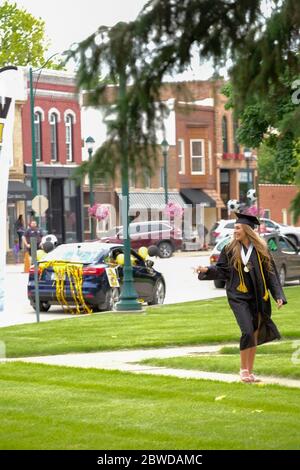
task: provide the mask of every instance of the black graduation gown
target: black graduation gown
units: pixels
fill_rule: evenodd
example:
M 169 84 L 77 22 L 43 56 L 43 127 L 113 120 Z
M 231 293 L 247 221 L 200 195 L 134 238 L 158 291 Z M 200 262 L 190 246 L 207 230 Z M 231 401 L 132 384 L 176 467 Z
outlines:
M 226 291 L 229 304 L 235 316 L 242 333 L 240 344 L 240 350 L 255 346 L 254 335 L 254 331 L 258 330 L 258 344 L 262 344 L 276 339 L 280 339 L 280 334 L 275 324 L 271 318 L 271 309 L 270 294 L 268 300 L 264 300 L 264 285 L 255 248 L 253 250 L 250 259 L 251 268 L 249 273 L 243 272 L 244 279 L 248 292 L 244 293 L 237 290 L 240 280 L 238 272 L 230 262 L 230 259 L 225 247 L 222 251 L 216 266 L 208 266 L 208 273 L 199 273 L 198 280 L 222 280 L 226 281 Z M 263 263 L 263 270 L 266 282 L 267 288 L 275 300 L 282 299 L 285 305 L 287 302 L 281 286 L 277 270 L 271 254 L 272 272 L 268 272 Z

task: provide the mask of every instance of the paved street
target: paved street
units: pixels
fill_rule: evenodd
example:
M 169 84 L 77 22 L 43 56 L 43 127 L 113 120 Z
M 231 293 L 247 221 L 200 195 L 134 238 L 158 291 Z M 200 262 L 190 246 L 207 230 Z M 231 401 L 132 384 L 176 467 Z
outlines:
M 175 256 L 169 259 L 155 259 L 155 268 L 163 273 L 166 279 L 167 289 L 165 303 L 168 304 L 216 297 L 225 296 L 225 290 L 214 288 L 213 282 L 199 282 L 192 269 L 199 264 L 209 264 L 208 255 L 199 255 L 192 253 L 187 254 L 181 253 L 180 256 Z M 6 295 L 5 310 L 0 316 L 0 327 L 16 324 L 36 322 L 36 316 L 27 299 L 27 291 L 26 287 L 27 283 L 28 275 L 23 273 L 23 264 L 6 266 L 6 284 L 5 289 Z M 60 307 L 52 306 L 47 313 L 41 313 L 40 318 L 43 321 L 72 317 L 72 315 L 64 314 Z

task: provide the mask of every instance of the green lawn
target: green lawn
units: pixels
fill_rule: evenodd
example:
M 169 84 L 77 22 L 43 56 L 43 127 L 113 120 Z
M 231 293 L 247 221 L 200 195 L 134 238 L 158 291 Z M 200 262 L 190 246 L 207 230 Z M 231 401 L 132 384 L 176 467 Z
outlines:
M 255 363 L 255 373 L 263 375 L 284 377 L 300 379 L 300 354 L 295 353 L 300 350 L 300 341 L 297 342 L 289 341 L 285 343 L 275 343 L 271 345 L 262 346 L 258 348 L 258 352 Z M 193 369 L 214 372 L 237 373 L 240 367 L 239 348 L 234 348 L 224 347 L 221 351 L 222 354 L 214 354 L 210 356 L 203 356 L 197 355 L 185 357 L 177 357 L 165 359 L 147 359 L 141 363 L 157 366 L 184 369 Z
M 82 352 L 123 349 L 130 348 L 144 348 L 181 345 L 194 345 L 214 343 L 238 342 L 240 333 L 226 299 L 220 298 L 203 301 L 192 302 L 160 307 L 148 308 L 145 313 L 128 314 L 124 313 L 117 313 L 97 314 L 62 320 L 57 320 L 35 324 L 19 325 L 0 329 L 0 340 L 6 343 L 7 357 L 15 357 L 59 354 L 73 352 Z M 289 304 L 278 311 L 273 303 L 274 313 L 273 317 L 282 334 L 286 338 L 300 338 L 299 307 L 300 287 L 290 287 L 285 289 Z
M 1 449 L 139 449 L 299 449 L 300 421 L 300 409 L 299 390 L 273 386 L 254 386 L 242 384 L 227 384 L 210 381 L 186 380 L 169 377 L 150 376 L 90 369 L 80 369 L 20 363 L 0 364 L 0 385 L 1 389 L 0 406 L 1 419 L 0 442 Z

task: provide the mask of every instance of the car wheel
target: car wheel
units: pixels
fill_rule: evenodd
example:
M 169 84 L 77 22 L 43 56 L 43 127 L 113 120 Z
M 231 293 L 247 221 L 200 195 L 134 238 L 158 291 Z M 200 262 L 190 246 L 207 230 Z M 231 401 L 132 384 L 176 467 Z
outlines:
M 51 306 L 49 302 L 40 302 L 40 312 L 46 312 L 50 309 L 50 305 Z M 31 305 L 34 310 L 36 311 L 36 306 L 35 302 L 30 302 Z
M 214 280 L 214 284 L 216 288 L 224 288 L 225 286 L 225 281 L 219 280 Z
M 92 309 L 95 311 L 115 311 L 116 309 L 116 305 L 119 300 L 119 294 L 120 296 L 119 289 L 117 288 L 111 288 L 106 292 L 105 301 L 104 303 L 99 304 Z
M 279 273 L 279 277 L 281 286 L 284 286 L 285 285 L 286 275 L 285 267 L 283 265 L 280 269 Z
M 149 305 L 160 305 L 164 303 L 165 295 L 165 288 L 164 284 L 162 280 L 158 280 L 155 285 L 153 293 L 153 298 L 151 302 L 148 302 Z
M 173 252 L 173 248 L 170 242 L 162 242 L 158 245 L 159 255 L 162 258 L 168 258 L 172 256 Z

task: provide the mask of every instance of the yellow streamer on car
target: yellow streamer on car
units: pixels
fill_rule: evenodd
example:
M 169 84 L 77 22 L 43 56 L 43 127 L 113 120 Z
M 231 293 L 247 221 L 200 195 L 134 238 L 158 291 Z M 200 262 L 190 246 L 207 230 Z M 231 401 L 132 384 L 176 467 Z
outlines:
M 40 279 L 44 270 L 52 267 L 55 274 L 56 292 L 56 297 L 63 309 L 73 314 L 74 313 L 80 314 L 82 311 L 86 313 L 92 313 L 91 309 L 85 302 L 82 291 L 83 277 L 83 263 L 66 263 L 62 261 L 48 261 L 39 263 Z M 70 289 L 75 305 L 75 309 L 69 305 L 65 297 L 65 281 L 67 278 L 69 282 Z

